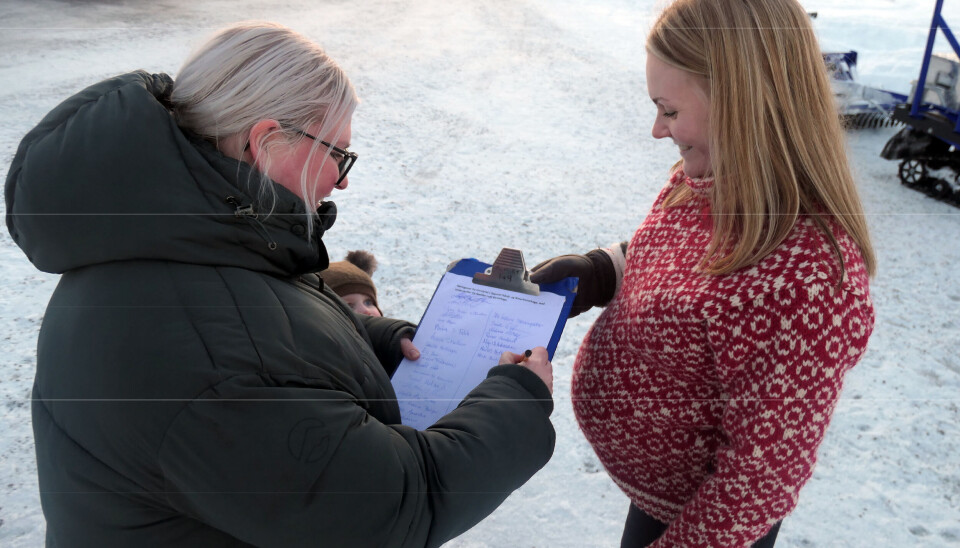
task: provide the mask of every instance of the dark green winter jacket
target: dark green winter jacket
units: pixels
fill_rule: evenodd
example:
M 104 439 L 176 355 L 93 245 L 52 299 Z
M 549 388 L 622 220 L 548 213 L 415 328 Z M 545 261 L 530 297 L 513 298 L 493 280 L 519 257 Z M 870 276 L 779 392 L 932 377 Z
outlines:
M 236 214 L 264 211 L 246 188 L 251 166 L 221 155 L 212 146 L 179 130 L 165 104 L 171 85 L 170 77 L 137 72 L 100 82 L 63 102 L 24 138 L 11 165 L 5 187 L 8 231 L 39 270 L 63 274 L 46 312 L 39 337 L 33 413 L 41 499 L 47 522 L 48 546 L 325 546 L 364 547 L 436 546 L 475 525 L 548 461 L 556 439 L 549 418 L 553 406 L 545 385 L 530 371 L 515 365 L 499 366 L 457 408 L 425 432 L 402 426 L 389 375 L 396 366 L 400 336 L 412 328 L 405 322 L 354 315 L 333 293 L 304 282 L 301 276 L 328 265 L 321 229 L 309 242 L 306 238 L 302 202 L 280 186 L 273 216 Z

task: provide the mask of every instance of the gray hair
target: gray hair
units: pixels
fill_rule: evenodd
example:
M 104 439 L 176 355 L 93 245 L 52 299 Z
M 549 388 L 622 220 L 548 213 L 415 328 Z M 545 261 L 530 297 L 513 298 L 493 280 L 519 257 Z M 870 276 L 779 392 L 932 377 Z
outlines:
M 269 178 L 271 143 L 266 139 L 279 132 L 291 145 L 305 138 L 289 128 L 306 128 L 320 123 L 319 135 L 331 135 L 334 143 L 343 131 L 358 102 L 354 87 L 338 64 L 317 44 L 291 29 L 274 23 L 253 21 L 239 23 L 220 30 L 186 60 L 175 80 L 171 99 L 178 125 L 216 143 L 227 137 L 247 132 L 261 119 L 275 119 L 283 127 L 260 138 L 260 175 L 258 200 L 271 203 L 267 216 L 271 213 L 276 204 L 276 189 Z M 300 181 L 307 216 L 308 236 L 313 232 L 316 206 L 315 185 L 308 185 L 307 160 Z M 329 159 L 330 149 L 313 141 L 309 159 L 318 153 L 323 154 L 321 166 Z

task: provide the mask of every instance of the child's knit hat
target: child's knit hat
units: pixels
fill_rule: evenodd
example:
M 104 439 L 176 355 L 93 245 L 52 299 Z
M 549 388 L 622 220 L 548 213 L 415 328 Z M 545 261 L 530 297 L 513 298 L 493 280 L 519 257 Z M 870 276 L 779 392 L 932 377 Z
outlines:
M 379 311 L 376 288 L 371 277 L 377 267 L 376 259 L 371 253 L 361 250 L 355 250 L 348 253 L 345 260 L 331 263 L 327 269 L 319 273 L 325 284 L 340 296 L 356 293 L 366 295 L 372 298 L 375 305 Z

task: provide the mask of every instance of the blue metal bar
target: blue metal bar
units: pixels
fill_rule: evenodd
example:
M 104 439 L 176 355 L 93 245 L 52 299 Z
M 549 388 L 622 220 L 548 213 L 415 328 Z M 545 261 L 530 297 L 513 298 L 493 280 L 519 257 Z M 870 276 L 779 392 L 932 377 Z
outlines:
M 952 47 L 957 56 L 960 57 L 960 45 L 947 25 L 941 14 L 939 17 L 939 25 L 945 36 Z
M 941 15 L 937 18 L 940 19 L 938 23 L 945 36 L 956 54 L 960 59 L 960 45 L 945 21 Z M 954 133 L 960 133 L 960 119 L 959 117 L 954 129 Z
M 910 116 L 916 118 L 920 118 L 919 107 L 924 93 L 926 78 L 936 34 L 941 20 L 940 14 L 942 8 L 943 0 L 936 0 L 935 10 L 932 20 L 920 73 L 916 86 L 911 109 Z

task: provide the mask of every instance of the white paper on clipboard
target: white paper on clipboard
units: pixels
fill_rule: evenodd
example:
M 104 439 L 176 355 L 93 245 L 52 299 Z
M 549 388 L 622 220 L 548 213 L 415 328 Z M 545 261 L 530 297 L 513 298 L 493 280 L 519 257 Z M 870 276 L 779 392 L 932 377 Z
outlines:
M 565 300 L 564 295 L 548 292 L 532 295 L 474 283 L 471 277 L 447 272 L 441 280 L 413 340 L 422 355 L 417 361 L 403 360 L 391 380 L 398 399 L 403 424 L 419 429 L 427 428 L 458 405 L 466 395 L 486 377 L 489 369 L 497 365 L 504 350 L 518 353 L 537 346 L 547 346 L 558 323 Z

